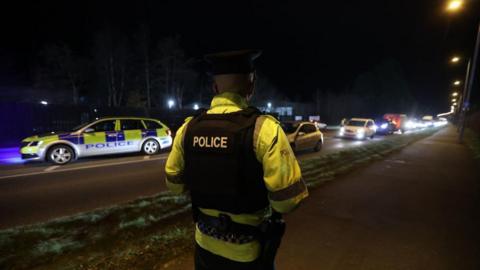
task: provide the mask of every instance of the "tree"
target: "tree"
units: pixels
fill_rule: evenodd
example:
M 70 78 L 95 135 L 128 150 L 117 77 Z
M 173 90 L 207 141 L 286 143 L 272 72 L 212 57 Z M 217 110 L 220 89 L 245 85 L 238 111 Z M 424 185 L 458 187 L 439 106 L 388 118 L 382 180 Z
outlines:
M 145 24 L 140 25 L 138 33 L 136 37 L 136 44 L 138 44 L 136 53 L 140 63 L 139 68 L 141 74 L 140 78 L 142 78 L 144 91 L 144 95 L 146 98 L 146 107 L 151 109 L 152 103 L 152 68 L 151 59 L 150 38 L 149 27 Z M 141 94 L 136 93 L 137 97 Z
M 94 56 L 97 73 L 100 82 L 99 86 L 101 90 L 106 90 L 107 94 L 107 105 L 110 107 L 116 107 L 122 105 L 126 89 L 126 81 L 128 77 L 128 65 L 129 56 L 127 43 L 127 39 L 120 33 L 107 28 L 97 33 L 94 43 Z
M 191 90 L 195 83 L 197 75 L 192 69 L 193 59 L 188 59 L 180 44 L 180 39 L 178 35 L 174 37 L 168 37 L 163 39 L 158 43 L 157 48 L 155 62 L 155 67 L 158 74 L 156 82 L 158 93 L 159 104 L 161 104 L 167 99 L 174 99 L 178 107 L 182 108 L 186 90 Z
M 252 98 L 251 103 L 256 105 L 260 107 L 265 107 L 268 102 L 270 102 L 275 105 L 275 104 L 279 104 L 283 101 L 287 101 L 287 99 L 284 95 L 279 92 L 277 87 L 262 73 L 257 73 L 257 79 L 255 87 L 255 92 Z
M 85 73 L 88 64 L 86 60 L 74 54 L 73 52 L 66 44 L 62 43 L 63 44 L 52 44 L 45 46 L 41 53 L 42 62 L 39 66 L 36 72 L 36 80 L 35 84 L 40 87 L 44 86 L 59 91 L 70 89 L 71 98 L 71 102 L 76 105 L 79 104 L 80 98 L 80 90 L 85 80 Z
M 388 112 L 410 112 L 413 108 L 415 104 L 414 100 L 409 90 L 409 88 L 400 65 L 398 62 L 392 59 L 387 59 L 377 65 L 371 70 L 360 74 L 356 79 L 353 86 L 352 93 L 358 97 L 362 102 L 363 111 L 369 111 L 370 113 L 379 115 Z

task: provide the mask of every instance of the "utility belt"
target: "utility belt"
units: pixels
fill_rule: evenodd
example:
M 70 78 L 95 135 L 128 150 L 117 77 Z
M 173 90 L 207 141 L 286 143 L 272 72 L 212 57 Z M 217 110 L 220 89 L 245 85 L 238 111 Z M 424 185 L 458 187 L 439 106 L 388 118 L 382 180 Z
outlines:
M 231 217 L 225 214 L 221 214 L 217 217 L 207 215 L 198 210 L 196 214 L 196 220 L 198 229 L 203 233 L 217 239 L 228 242 L 238 244 L 248 243 L 256 240 L 260 241 L 262 248 L 260 259 L 264 269 L 274 269 L 274 260 L 282 238 L 285 231 L 285 223 L 281 215 L 281 214 L 274 212 L 272 216 L 264 221 L 259 226 L 255 226 L 237 223 L 232 221 Z
M 200 211 L 198 211 L 197 216 L 197 226 L 200 231 L 205 234 L 214 238 L 224 241 L 237 244 L 242 244 L 251 242 L 256 240 L 260 240 L 262 235 L 259 227 L 238 223 L 233 221 L 230 216 L 225 214 L 221 214 L 217 217 L 207 215 Z

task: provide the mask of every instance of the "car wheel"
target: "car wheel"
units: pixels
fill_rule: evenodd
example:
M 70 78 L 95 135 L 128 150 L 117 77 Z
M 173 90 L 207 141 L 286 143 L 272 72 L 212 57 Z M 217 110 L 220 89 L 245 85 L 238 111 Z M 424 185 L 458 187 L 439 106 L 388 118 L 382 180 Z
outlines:
M 152 139 L 148 139 L 150 140 L 145 141 L 142 147 L 142 152 L 147 155 L 153 155 L 158 153 L 160 149 L 160 145 L 159 144 L 156 140 Z
M 315 153 L 316 152 L 319 152 L 322 148 L 323 145 L 321 140 L 319 141 L 318 141 L 314 148 Z
M 370 137 L 370 139 L 374 139 L 375 134 L 372 134 Z
M 58 165 L 63 165 L 68 163 L 73 160 L 74 156 L 74 152 L 72 148 L 66 145 L 54 145 L 48 150 L 47 157 L 48 161 Z

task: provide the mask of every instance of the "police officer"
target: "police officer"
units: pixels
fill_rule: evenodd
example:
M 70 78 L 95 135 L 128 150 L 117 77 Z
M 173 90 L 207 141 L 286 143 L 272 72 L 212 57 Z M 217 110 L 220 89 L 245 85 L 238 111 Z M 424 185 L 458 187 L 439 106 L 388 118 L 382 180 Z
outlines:
M 253 62 L 261 53 L 255 49 L 212 54 L 205 57 L 212 67 L 214 96 L 209 110 L 187 119 L 177 132 L 166 166 L 166 183 L 170 190 L 176 193 L 190 192 L 196 225 L 195 238 L 196 243 L 195 258 L 195 269 L 272 269 L 273 264 L 266 267 L 262 257 L 265 240 L 259 228 L 272 213 L 289 213 L 309 194 L 301 175 L 301 171 L 285 134 L 276 119 L 267 115 L 263 115 L 255 108 L 249 107 L 247 102 L 253 94 L 256 77 Z

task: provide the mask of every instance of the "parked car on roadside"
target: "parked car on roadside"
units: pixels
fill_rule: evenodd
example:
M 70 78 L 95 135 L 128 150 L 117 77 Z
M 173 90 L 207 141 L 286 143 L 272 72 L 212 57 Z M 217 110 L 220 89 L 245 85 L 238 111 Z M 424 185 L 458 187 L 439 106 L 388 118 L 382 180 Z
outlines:
M 283 122 L 282 126 L 286 134 L 292 148 L 292 150 L 297 151 L 312 149 L 317 152 L 321 150 L 324 140 L 323 135 L 316 124 L 311 122 Z
M 344 126 L 340 128 L 338 136 L 343 138 L 364 139 L 369 138 L 373 139 L 375 135 L 377 128 L 373 119 L 361 118 L 352 118 L 345 122 Z
M 81 157 L 136 152 L 142 152 L 147 155 L 152 155 L 157 153 L 162 149 L 172 146 L 172 138 L 170 129 L 161 122 L 155 119 L 131 117 L 114 117 L 112 118 L 104 118 L 75 127 L 69 132 L 52 132 L 47 134 L 31 136 L 22 140 L 20 151 L 22 159 L 48 161 L 59 165 L 63 165 Z

